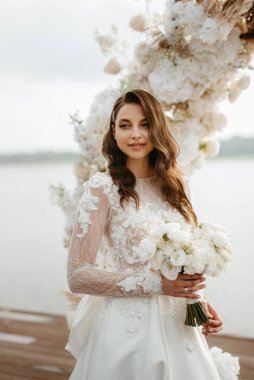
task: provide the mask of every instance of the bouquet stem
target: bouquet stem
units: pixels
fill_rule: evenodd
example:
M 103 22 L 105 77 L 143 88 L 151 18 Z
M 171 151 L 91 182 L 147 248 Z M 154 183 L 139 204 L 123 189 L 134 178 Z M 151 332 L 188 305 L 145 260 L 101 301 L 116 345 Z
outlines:
M 187 304 L 187 310 L 186 314 L 185 325 L 190 326 L 197 327 L 195 326 L 200 326 L 205 323 L 209 321 L 209 317 L 206 314 L 204 310 L 201 302 L 194 302 L 196 303 Z

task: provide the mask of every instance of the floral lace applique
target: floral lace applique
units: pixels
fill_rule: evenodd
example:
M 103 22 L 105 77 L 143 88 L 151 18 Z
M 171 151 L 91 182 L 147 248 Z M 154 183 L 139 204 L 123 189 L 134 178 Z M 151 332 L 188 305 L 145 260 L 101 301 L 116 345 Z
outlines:
M 190 352 L 193 350 L 193 334 L 195 334 L 194 329 L 196 328 L 190 327 L 185 325 L 186 309 L 186 300 L 183 298 L 172 297 L 168 297 L 169 302 L 170 314 L 171 318 L 175 319 L 177 329 L 182 336 L 184 341 L 185 349 Z
M 110 182 L 108 178 L 102 173 L 97 173 L 92 177 L 88 181 L 84 183 L 83 188 L 84 186 L 84 190 L 79 206 L 79 210 L 78 221 L 83 232 L 76 235 L 79 238 L 83 238 L 87 234 L 89 227 L 91 224 L 90 212 L 97 210 L 97 204 L 99 201 L 99 197 L 93 196 L 91 192 L 91 188 L 97 189 L 95 188 L 103 187 L 103 193 L 108 194 L 110 190 Z
M 125 294 L 129 293 L 128 292 L 137 290 L 138 287 L 142 287 L 144 293 L 150 293 L 159 294 L 159 293 L 163 294 L 162 289 L 161 277 L 158 273 L 150 271 L 146 271 L 148 272 L 141 273 L 137 272 L 132 275 L 129 276 L 125 279 L 118 282 L 118 287 L 119 285 L 124 293 Z
M 122 299 L 118 299 L 116 303 L 115 302 L 116 307 L 120 313 L 121 316 L 125 318 L 126 322 L 126 330 L 127 336 L 131 339 L 135 338 L 139 334 L 143 332 L 143 325 L 144 321 L 148 319 L 149 314 L 149 310 L 148 305 L 152 301 L 148 297 L 147 299 L 139 298 L 124 298 Z

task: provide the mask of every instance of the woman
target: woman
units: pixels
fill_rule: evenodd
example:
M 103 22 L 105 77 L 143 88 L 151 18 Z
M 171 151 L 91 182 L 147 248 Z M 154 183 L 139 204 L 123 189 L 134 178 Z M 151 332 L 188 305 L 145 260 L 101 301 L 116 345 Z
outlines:
M 187 298 L 198 298 L 197 291 L 205 287 L 205 278 L 198 274 L 192 276 L 180 274 L 175 281 L 170 281 L 158 272 L 150 270 L 133 255 L 133 250 L 154 226 L 167 220 L 178 222 L 188 230 L 197 223 L 197 219 L 187 195 L 182 173 L 175 163 L 179 148 L 169 131 L 161 105 L 154 96 L 143 90 L 138 89 L 127 92 L 116 100 L 112 110 L 109 129 L 104 137 L 102 151 L 108 162 L 108 171 L 104 173 L 97 173 L 84 184 L 84 193 L 80 202 L 69 251 L 68 266 L 68 283 L 72 292 L 87 294 L 80 303 L 66 349 L 76 357 L 77 362 L 70 380 L 214 380 L 219 377 L 203 334 L 216 333 L 222 328 L 222 323 L 214 308 L 206 302 L 205 306 L 211 320 L 201 328 L 188 327 L 184 325 Z M 94 263 L 103 237 L 113 258 L 115 269 L 110 271 L 101 269 Z

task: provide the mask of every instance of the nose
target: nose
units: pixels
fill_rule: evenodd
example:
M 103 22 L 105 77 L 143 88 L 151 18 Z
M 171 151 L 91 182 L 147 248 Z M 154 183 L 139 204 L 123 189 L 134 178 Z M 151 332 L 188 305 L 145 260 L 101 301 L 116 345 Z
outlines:
M 141 132 L 138 126 L 133 126 L 133 128 L 131 130 L 131 136 L 132 138 L 136 138 L 141 137 Z

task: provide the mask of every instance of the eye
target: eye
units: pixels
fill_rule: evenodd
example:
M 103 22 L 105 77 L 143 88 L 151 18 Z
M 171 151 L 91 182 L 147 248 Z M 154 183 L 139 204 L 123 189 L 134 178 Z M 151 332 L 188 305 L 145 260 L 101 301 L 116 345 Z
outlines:
M 149 128 L 149 124 L 145 123 L 147 124 L 142 124 L 141 126 L 145 128 Z
M 121 127 L 119 128 L 124 128 L 129 126 L 127 124 L 123 124 L 119 126 Z

